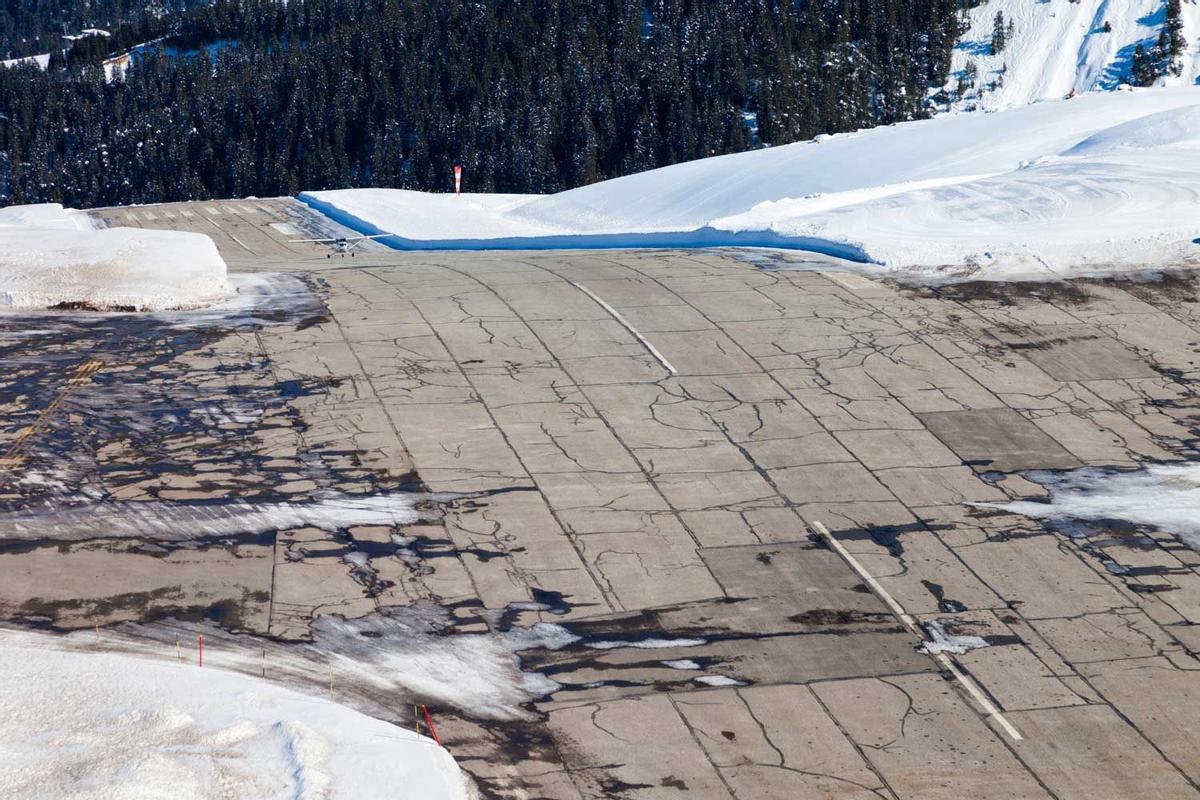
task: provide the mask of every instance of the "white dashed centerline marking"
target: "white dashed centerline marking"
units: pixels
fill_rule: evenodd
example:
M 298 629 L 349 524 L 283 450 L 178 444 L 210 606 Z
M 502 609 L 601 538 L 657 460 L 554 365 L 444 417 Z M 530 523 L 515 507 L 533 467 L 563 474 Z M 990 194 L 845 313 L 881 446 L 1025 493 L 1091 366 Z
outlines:
M 213 219 L 210 217 L 205 216 L 203 218 L 231 239 L 249 253 L 254 253 L 251 249 L 239 239 L 231 232 L 226 230 Z
M 867 584 L 912 633 L 923 639 L 926 635 L 917 623 L 876 579 L 868 573 L 865 569 L 827 529 L 820 521 L 814 521 L 810 524 L 822 538 L 826 540 L 835 551 Z M 1022 736 L 972 679 L 967 675 L 944 653 L 938 653 L 933 656 L 976 701 L 987 716 L 995 720 L 1013 740 L 1023 740 Z
M 677 375 L 677 371 L 661 352 L 648 340 L 627 320 L 613 307 L 586 287 L 571 281 L 567 281 L 573 286 L 583 292 L 608 312 L 621 324 L 642 343 L 645 348 L 657 359 L 670 374 Z

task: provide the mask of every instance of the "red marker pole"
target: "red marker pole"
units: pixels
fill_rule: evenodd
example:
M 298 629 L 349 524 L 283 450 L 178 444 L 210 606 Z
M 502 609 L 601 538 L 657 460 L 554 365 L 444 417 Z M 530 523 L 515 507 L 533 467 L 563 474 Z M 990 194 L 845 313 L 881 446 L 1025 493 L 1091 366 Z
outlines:
M 436 743 L 440 746 L 442 746 L 435 726 L 426 706 L 422 705 L 421 707 L 426 719 L 427 724 Z
M 198 636 L 199 654 L 199 667 L 203 667 L 203 635 Z
M 455 189 L 456 197 L 461 195 L 462 170 L 462 166 L 459 164 L 455 164 L 454 168 L 455 182 Z

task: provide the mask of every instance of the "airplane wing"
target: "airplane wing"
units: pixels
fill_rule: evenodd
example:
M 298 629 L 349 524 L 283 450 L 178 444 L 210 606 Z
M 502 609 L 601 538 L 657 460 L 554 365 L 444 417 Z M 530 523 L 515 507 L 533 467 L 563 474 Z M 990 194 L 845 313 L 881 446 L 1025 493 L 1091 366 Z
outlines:
M 341 241 L 346 242 L 352 242 L 385 238 L 392 236 L 392 234 L 378 234 L 374 235 L 366 235 L 343 237 L 330 237 L 310 239 L 292 240 L 287 240 L 291 243 L 322 243 L 329 244 Z

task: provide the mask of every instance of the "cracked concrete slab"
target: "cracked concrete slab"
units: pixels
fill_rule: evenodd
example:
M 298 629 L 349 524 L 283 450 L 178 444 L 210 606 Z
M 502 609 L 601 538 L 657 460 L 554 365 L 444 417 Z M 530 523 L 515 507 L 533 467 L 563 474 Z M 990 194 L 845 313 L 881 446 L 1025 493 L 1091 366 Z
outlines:
M 919 415 L 923 424 L 966 463 L 980 471 L 994 470 L 1008 472 L 1026 469 L 1068 469 L 1080 466 L 1080 462 L 1060 444 L 1015 411 L 1008 409 L 995 410 L 938 412 Z
M 473 496 L 440 505 L 441 517 L 408 525 L 265 531 L 258 540 L 162 552 L 142 543 L 28 544 L 0 549 L 0 610 L 5 622 L 70 628 L 172 615 L 303 641 L 322 616 L 370 617 L 386 605 L 437 607 L 455 621 L 448 635 L 557 622 L 581 638 L 561 648 L 522 651 L 519 665 L 560 682 L 518 722 L 498 724 L 432 705 L 447 744 L 487 798 L 710 798 L 1195 796 L 1200 773 L 1194 704 L 1200 647 L 1200 558 L 1170 533 L 1103 524 L 1059 527 L 967 504 L 1046 496 L 1025 470 L 1140 464 L 1196 458 L 1199 317 L 1195 279 L 908 287 L 854 273 L 825 257 L 729 250 L 406 254 L 371 244 L 352 260 L 287 242 L 274 223 L 325 232 L 334 224 L 288 200 L 261 200 L 247 213 L 221 201 L 187 207 L 220 211 L 211 232 L 233 270 L 290 272 L 307 282 L 318 305 L 308 317 L 186 339 L 144 334 L 134 347 L 74 330 L 25 353 L 0 337 L 12 374 L 0 377 L 0 448 L 12 442 L 62 383 L 51 364 L 113 352 L 109 370 L 28 453 L 31 476 L 93 486 L 120 502 L 225 502 L 243 496 L 298 503 L 330 492 L 465 491 Z M 903 610 L 986 643 L 952 658 L 1025 738 L 1016 740 L 918 646 L 921 642 L 840 556 L 812 536 L 818 521 Z M 99 216 L 140 225 L 196 225 L 194 217 L 109 210 Z M 38 503 L 48 486 L 0 484 L 0 504 Z M 146 409 L 139 428 L 119 427 L 129 409 Z

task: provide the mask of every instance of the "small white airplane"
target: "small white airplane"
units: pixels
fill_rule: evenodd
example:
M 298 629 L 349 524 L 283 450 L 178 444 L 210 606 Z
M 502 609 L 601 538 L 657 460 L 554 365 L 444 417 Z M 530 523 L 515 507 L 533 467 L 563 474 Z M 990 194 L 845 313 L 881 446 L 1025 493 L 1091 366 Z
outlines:
M 307 243 L 322 244 L 332 247 L 335 253 L 339 253 L 344 257 L 348 252 L 352 257 L 356 254 L 353 251 L 356 246 L 365 241 L 386 238 L 392 234 L 378 234 L 376 235 L 366 235 L 347 237 L 333 237 L 297 240 L 289 240 L 290 243 Z M 333 253 L 328 253 L 326 258 L 331 258 Z

